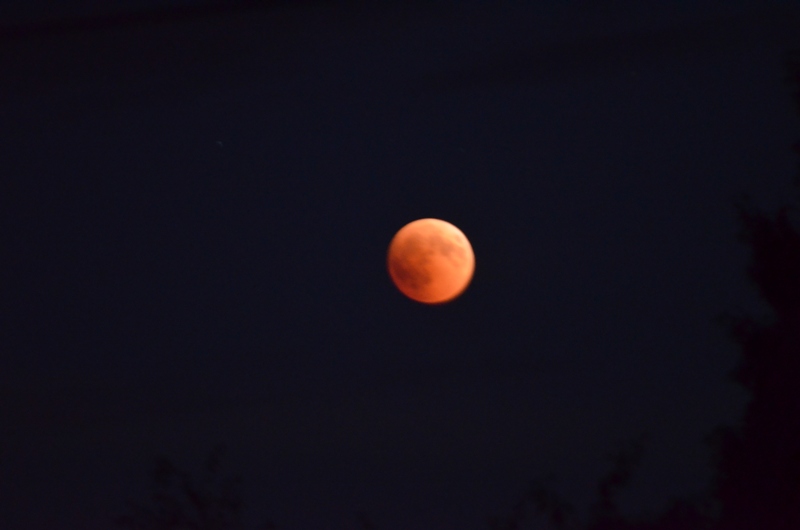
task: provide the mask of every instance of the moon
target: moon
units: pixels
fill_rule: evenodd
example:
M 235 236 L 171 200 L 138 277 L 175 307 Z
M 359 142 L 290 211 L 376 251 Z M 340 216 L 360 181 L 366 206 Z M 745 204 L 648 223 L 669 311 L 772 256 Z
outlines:
M 475 265 L 474 253 L 470 243 L 464 234 L 455 226 L 445 221 L 431 218 L 425 218 L 408 223 L 397 232 L 389 245 L 387 261 L 389 274 L 396 287 L 407 297 L 424 304 L 441 304 L 451 301 L 461 295 L 470 283 L 473 276 Z

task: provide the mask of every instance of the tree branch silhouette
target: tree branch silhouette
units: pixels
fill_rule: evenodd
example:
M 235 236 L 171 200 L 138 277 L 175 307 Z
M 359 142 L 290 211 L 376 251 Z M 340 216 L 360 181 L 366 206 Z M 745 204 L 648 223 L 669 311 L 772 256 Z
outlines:
M 223 475 L 221 464 L 225 449 L 221 445 L 214 448 L 206 461 L 202 480 L 196 480 L 187 472 L 177 467 L 167 457 L 156 457 L 151 477 L 153 491 L 149 505 L 129 503 L 130 513 L 119 517 L 115 521 L 118 526 L 132 530 L 240 530 L 244 528 L 241 517 L 243 504 L 241 498 L 241 478 L 237 475 Z

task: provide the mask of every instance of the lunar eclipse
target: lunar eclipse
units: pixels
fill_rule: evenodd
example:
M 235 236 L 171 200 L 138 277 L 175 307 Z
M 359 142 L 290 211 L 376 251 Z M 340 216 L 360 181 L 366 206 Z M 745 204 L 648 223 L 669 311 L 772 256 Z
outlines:
M 396 287 L 408 298 L 424 304 L 439 304 L 451 301 L 463 293 L 471 281 L 475 266 L 474 254 L 470 243 L 464 234 L 455 226 L 445 221 L 431 218 L 427 218 L 414 221 L 404 226 L 396 233 L 389 246 L 387 262 L 389 274 Z

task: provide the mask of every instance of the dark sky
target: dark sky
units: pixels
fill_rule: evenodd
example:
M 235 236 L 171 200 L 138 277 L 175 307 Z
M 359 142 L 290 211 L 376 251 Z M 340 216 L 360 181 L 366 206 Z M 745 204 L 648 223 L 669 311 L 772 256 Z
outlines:
M 767 210 L 785 199 L 794 175 L 797 122 L 781 64 L 785 50 L 799 46 L 797 16 L 787 2 L 719 2 L 648 2 L 423 2 L 375 7 L 290 3 L 231 9 L 182 9 L 179 2 L 128 2 L 127 14 L 80 3 L 48 12 L 29 1 L 6 9 L 0 33 L 0 154 L 3 248 L 0 259 L 0 525 L 7 530 L 108 528 L 128 500 L 145 501 L 152 458 L 160 453 L 193 470 L 217 442 L 228 446 L 228 468 L 244 475 L 249 522 L 271 519 L 285 529 L 353 528 L 356 512 L 367 512 L 382 529 L 483 529 L 489 516 L 506 513 L 532 479 L 552 473 L 562 494 L 585 507 L 612 451 L 646 432 L 644 459 L 621 503 L 627 514 L 659 510 L 671 497 L 704 492 L 712 473 L 705 438 L 715 426 L 737 422 L 748 397 L 727 376 L 739 358 L 737 348 L 714 319 L 726 310 L 759 314 L 766 309 L 746 279 L 747 249 L 736 240 L 735 199 L 746 193 Z M 396 229 L 419 217 L 440 217 L 462 228 L 476 252 L 476 273 L 470 288 L 452 304 L 430 307 L 406 299 L 392 286 L 385 268 L 386 248 Z

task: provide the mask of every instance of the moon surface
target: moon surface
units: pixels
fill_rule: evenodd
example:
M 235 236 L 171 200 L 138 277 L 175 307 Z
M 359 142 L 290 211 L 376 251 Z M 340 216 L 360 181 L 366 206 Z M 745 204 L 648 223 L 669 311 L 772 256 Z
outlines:
M 393 282 L 402 293 L 413 300 L 427 304 L 439 304 L 451 301 L 461 295 L 471 281 L 475 266 L 474 254 L 470 243 L 466 237 L 457 227 L 443 220 L 428 218 L 414 221 L 404 226 L 396 233 L 389 246 L 387 262 L 389 274 Z

